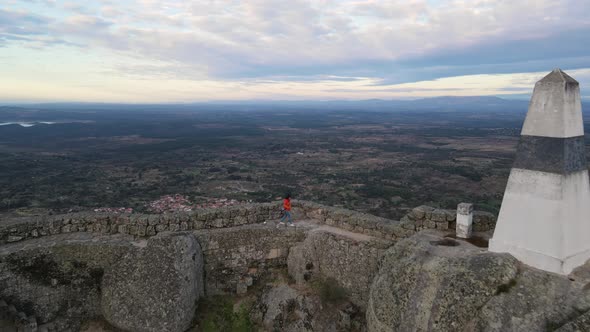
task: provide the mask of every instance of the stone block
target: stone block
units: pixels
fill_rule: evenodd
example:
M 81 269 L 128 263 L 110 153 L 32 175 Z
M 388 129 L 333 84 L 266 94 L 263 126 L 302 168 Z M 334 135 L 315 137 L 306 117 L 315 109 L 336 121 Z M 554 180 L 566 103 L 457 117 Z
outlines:
M 159 223 L 159 219 L 158 216 L 154 215 L 150 215 L 148 219 L 148 225 L 151 226 L 157 225 Z
M 202 229 L 206 226 L 205 225 L 204 221 L 200 220 L 194 220 L 193 223 L 193 228 L 191 228 L 196 230 L 200 229 Z
M 244 282 L 238 282 L 236 286 L 236 292 L 238 295 L 242 295 L 247 293 L 247 289 L 248 287 L 246 283 Z
M 437 210 L 432 211 L 431 216 L 429 219 L 436 222 L 440 222 L 447 221 L 447 214 L 445 210 L 439 209 L 435 209 Z
M 448 230 L 449 228 L 449 222 L 447 221 L 443 222 L 437 222 L 436 225 L 436 229 L 443 230 Z
M 51 225 L 49 229 L 49 234 L 53 235 L 61 233 L 61 226 Z
M 273 259 L 281 257 L 281 250 L 278 248 L 273 248 L 272 250 L 271 248 L 266 258 L 267 259 Z
M 223 228 L 224 226 L 224 219 L 218 218 L 214 220 L 213 221 L 212 226 L 218 228 Z
M 142 237 L 147 235 L 147 226 L 143 225 L 138 225 L 137 228 L 137 235 Z
M 395 231 L 395 227 L 396 225 L 391 224 L 389 225 L 385 225 L 382 230 L 383 233 L 387 235 L 394 235 Z
M 412 210 L 411 213 L 415 219 L 424 219 L 426 218 L 428 213 L 430 213 L 435 209 L 429 206 L 423 205 L 418 207 L 417 207 Z
M 137 224 L 141 226 L 147 226 L 148 224 L 148 217 L 146 216 L 142 216 L 137 219 Z
M 248 216 L 251 212 L 251 209 L 248 207 L 243 207 L 240 209 L 239 210 L 238 214 L 243 217 L 244 217 Z
M 405 238 L 410 236 L 414 234 L 415 232 L 411 230 L 407 229 L 404 228 L 399 225 L 397 225 L 393 227 L 393 229 L 394 235 L 398 238 Z
M 402 222 L 401 221 L 400 226 L 406 229 L 411 230 L 415 230 L 415 227 L 416 223 L 410 220 L 406 220 L 408 221 Z
M 353 231 L 355 226 L 348 223 L 344 223 L 341 227 L 342 228 L 349 231 Z
M 248 223 L 248 218 L 242 215 L 237 215 L 234 219 L 234 224 L 237 225 L 243 225 Z
M 7 241 L 8 243 L 17 242 L 23 240 L 24 238 L 23 236 L 11 235 L 9 237 L 8 235 Z
M 128 226 L 126 225 L 119 225 L 118 228 L 118 232 L 121 234 L 126 234 L 128 229 Z

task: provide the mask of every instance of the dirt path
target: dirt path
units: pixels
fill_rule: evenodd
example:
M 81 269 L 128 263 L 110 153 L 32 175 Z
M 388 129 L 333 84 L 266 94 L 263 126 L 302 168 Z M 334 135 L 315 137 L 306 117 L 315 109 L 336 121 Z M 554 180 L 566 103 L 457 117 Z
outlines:
M 320 226 L 312 231 L 325 231 L 339 235 L 344 236 L 357 241 L 370 241 L 376 238 L 373 237 L 365 234 L 364 234 L 352 232 L 342 229 L 330 226 L 324 225 Z
M 349 231 L 339 228 L 331 226 L 325 225 L 321 225 L 317 222 L 313 220 L 305 219 L 307 220 L 299 220 L 295 221 L 295 228 L 300 228 L 302 227 L 309 228 L 313 231 L 324 231 L 346 237 L 352 239 L 356 241 L 370 241 L 376 238 L 365 234 L 357 233 Z M 292 227 L 290 226 L 278 226 L 281 227 Z M 269 222 L 269 224 L 277 224 L 275 223 Z

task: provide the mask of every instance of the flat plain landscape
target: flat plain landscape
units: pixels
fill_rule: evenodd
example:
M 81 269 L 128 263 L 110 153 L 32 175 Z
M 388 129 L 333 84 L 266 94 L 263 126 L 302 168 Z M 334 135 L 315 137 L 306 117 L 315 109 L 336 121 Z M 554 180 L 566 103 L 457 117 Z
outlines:
M 527 103 L 522 103 L 512 109 L 487 110 L 467 109 L 454 110 L 354 109 L 315 109 L 311 107 L 252 107 L 245 109 L 228 107 L 184 106 L 85 106 L 0 107 L 0 122 L 18 122 L 35 124 L 24 127 L 17 123 L 0 126 L 0 213 L 7 215 L 26 215 L 106 208 L 131 208 L 145 212 L 149 203 L 165 195 L 181 195 L 196 204 L 215 199 L 263 202 L 272 201 L 288 192 L 295 198 L 348 208 L 390 218 L 400 218 L 410 208 L 423 204 L 451 208 L 464 201 L 475 203 L 479 209 L 497 213 L 513 158 Z

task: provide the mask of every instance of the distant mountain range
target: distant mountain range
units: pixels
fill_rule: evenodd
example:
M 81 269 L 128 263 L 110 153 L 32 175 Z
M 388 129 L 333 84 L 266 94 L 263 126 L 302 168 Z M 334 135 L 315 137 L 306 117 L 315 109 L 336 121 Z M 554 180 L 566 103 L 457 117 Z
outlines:
M 506 99 L 493 96 L 470 96 L 466 97 L 445 96 L 412 100 L 393 100 L 373 99 L 349 101 L 345 100 L 321 101 L 284 101 L 260 100 L 203 102 L 176 104 L 125 104 L 103 103 L 51 103 L 11 105 L 28 109 L 75 110 L 114 110 L 118 109 L 133 110 L 181 110 L 185 111 L 192 110 L 198 111 L 233 110 L 241 111 L 256 110 L 260 111 L 271 110 L 316 110 L 379 111 L 439 111 L 443 112 L 462 111 L 495 111 L 526 112 L 528 105 L 528 100 L 516 99 Z M 590 102 L 584 101 L 583 106 L 586 114 L 590 114 Z M 12 107 L 0 106 L 0 112 L 8 110 Z

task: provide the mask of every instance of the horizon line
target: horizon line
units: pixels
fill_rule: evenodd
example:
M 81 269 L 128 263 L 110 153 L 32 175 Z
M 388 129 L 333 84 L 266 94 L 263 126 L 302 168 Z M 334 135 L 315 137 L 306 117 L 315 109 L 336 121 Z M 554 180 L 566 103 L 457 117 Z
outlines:
M 203 104 L 221 104 L 226 103 L 230 104 L 243 103 L 295 103 L 299 102 L 306 103 L 350 102 L 359 102 L 376 101 L 393 102 L 397 101 L 404 102 L 441 99 L 441 98 L 458 99 L 493 98 L 509 101 L 522 101 L 530 99 L 530 95 L 473 95 L 459 96 L 445 95 L 429 97 L 413 98 L 395 98 L 387 99 L 379 98 L 357 99 L 264 99 L 257 99 L 215 100 L 175 101 L 167 102 L 163 101 L 159 102 L 111 102 L 89 101 L 74 101 L 70 100 L 56 101 L 4 101 L 0 100 L 0 107 L 27 105 L 41 105 L 64 104 L 110 105 L 180 105 Z M 590 96 L 581 96 L 582 101 L 590 101 Z

